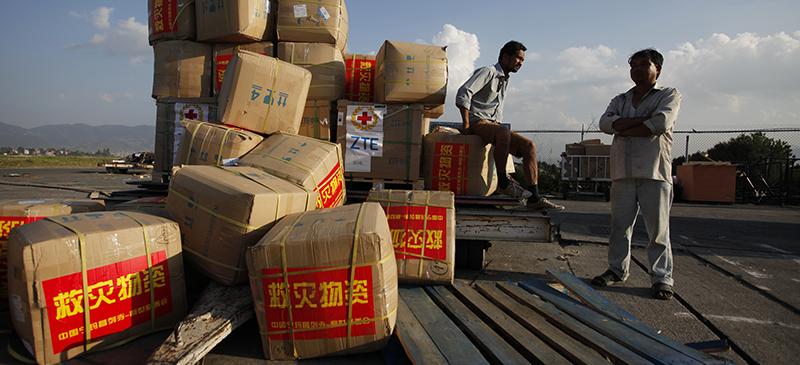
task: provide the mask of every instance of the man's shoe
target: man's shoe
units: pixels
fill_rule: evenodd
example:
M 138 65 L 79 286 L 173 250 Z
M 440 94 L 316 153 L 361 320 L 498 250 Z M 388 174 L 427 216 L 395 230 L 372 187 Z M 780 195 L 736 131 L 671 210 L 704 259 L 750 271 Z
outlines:
M 509 183 L 506 188 L 498 189 L 498 193 L 506 195 L 518 200 L 522 200 L 527 199 L 532 196 L 532 193 L 521 186 L 513 179 L 509 179 Z
M 565 208 L 564 206 L 556 204 L 542 197 L 537 201 L 529 201 L 527 205 L 528 208 L 536 210 L 564 210 Z
M 607 270 L 607 271 L 600 275 L 592 279 L 591 284 L 598 287 L 605 287 L 614 284 L 624 282 L 624 280 L 618 276 L 611 270 Z

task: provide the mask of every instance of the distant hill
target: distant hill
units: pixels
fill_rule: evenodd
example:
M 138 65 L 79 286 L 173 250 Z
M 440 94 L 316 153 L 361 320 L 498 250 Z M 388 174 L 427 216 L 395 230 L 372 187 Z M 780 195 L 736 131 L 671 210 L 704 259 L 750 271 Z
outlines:
M 125 154 L 142 151 L 154 151 L 155 126 L 150 125 L 130 126 L 109 125 L 93 126 L 85 124 L 62 124 L 42 126 L 33 128 L 25 128 L 0 122 L 0 146 L 7 147 L 60 148 L 90 152 L 109 148 L 113 154 Z

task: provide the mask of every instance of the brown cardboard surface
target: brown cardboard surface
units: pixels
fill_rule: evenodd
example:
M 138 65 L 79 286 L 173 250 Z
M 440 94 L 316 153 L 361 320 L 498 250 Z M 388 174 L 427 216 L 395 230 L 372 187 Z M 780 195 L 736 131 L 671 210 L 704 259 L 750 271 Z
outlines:
M 452 191 L 457 195 L 469 195 L 486 196 L 491 195 L 497 188 L 497 177 L 491 145 L 484 144 L 480 137 L 473 135 L 464 135 L 442 128 L 438 128 L 431 133 L 425 136 L 423 142 L 424 148 L 423 174 L 427 190 Z M 511 157 L 508 164 L 513 166 Z M 507 172 L 512 172 L 507 165 Z
M 210 45 L 187 41 L 165 41 L 157 43 L 153 46 L 154 52 L 154 75 L 152 95 L 154 98 L 163 97 L 190 98 L 211 97 L 212 67 L 212 50 Z
M 180 224 L 186 257 L 194 262 L 208 277 L 225 285 L 233 285 L 246 282 L 247 274 L 244 256 L 246 248 L 256 243 L 276 221 L 288 214 L 316 209 L 313 192 L 252 167 L 187 166 L 177 170 L 171 182 L 167 200 L 167 211 Z
M 243 50 L 237 50 L 228 67 L 218 98 L 218 111 L 221 122 L 260 133 L 269 134 L 280 132 L 296 134 L 299 129 L 311 79 L 311 72 L 302 68 L 274 58 Z
M 413 181 L 420 179 L 420 164 L 422 160 L 422 139 L 429 127 L 430 120 L 424 117 L 424 109 L 422 104 L 389 104 L 383 121 L 383 155 L 370 157 L 370 172 L 354 172 L 348 169 L 347 163 L 345 163 L 345 177 Z M 337 121 L 337 140 L 342 146 L 343 151 L 346 155 L 353 146 L 354 140 L 347 140 L 347 122 L 344 116 L 341 121 Z M 343 100 L 339 100 L 338 105 L 338 112 L 343 115 L 347 113 L 347 105 L 353 105 L 371 106 L 376 104 L 364 103 L 359 103 Z
M 263 41 L 265 42 L 260 42 L 240 44 L 215 44 L 213 52 L 214 86 L 214 93 L 219 94 L 224 76 L 224 74 L 234 54 L 235 50 L 239 49 L 253 52 L 267 56 L 275 56 L 274 43 L 270 41 Z
M 420 103 L 430 105 L 437 105 L 444 104 L 447 86 L 447 58 L 445 47 L 393 41 L 385 41 L 377 56 L 377 67 L 375 93 L 377 102 L 394 103 Z
M 149 43 L 152 45 L 158 41 L 169 40 L 194 40 L 196 36 L 195 9 L 195 2 L 192 0 L 148 0 L 148 15 Z
M 168 182 L 173 164 L 177 159 L 178 153 L 185 131 L 180 122 L 184 119 L 189 119 L 209 122 L 216 119 L 216 100 L 212 98 L 182 99 L 174 98 L 159 98 L 156 103 L 156 112 L 155 159 L 154 168 L 152 174 L 153 181 L 160 182 Z
M 9 290 L 12 324 L 25 345 L 39 364 L 54 364 L 74 357 L 89 349 L 109 347 L 129 338 L 173 326 L 186 315 L 185 291 L 179 230 L 177 224 L 163 218 L 132 212 L 91 212 L 55 217 L 24 225 L 13 231 L 9 240 Z
M 239 158 L 251 150 L 264 139 L 261 135 L 238 128 L 219 124 L 189 120 L 183 120 L 182 125 L 186 131 L 182 140 L 175 164 L 196 165 L 230 165 L 232 159 Z
M 153 197 L 148 197 L 131 200 L 113 206 L 110 210 L 134 211 L 161 217 L 163 218 L 172 219 L 166 208 L 166 196 L 155 196 Z
M 375 55 L 354 54 L 345 54 L 345 61 L 346 70 L 345 77 L 345 99 L 358 102 L 374 102 L 376 67 L 376 59 Z
M 398 272 L 399 283 L 438 284 L 452 284 L 454 278 L 455 262 L 455 218 L 454 193 L 446 191 L 372 190 L 368 195 L 367 201 L 380 203 L 386 213 L 391 232 Z
M 689 201 L 734 203 L 736 196 L 736 167 L 729 164 L 725 165 L 716 163 L 707 164 L 705 163 L 699 164 L 691 163 L 677 166 L 677 175 L 679 183 L 682 188 L 682 198 Z
M 282 60 L 309 70 L 313 74 L 307 98 L 311 100 L 323 100 L 334 101 L 344 96 L 345 69 L 344 59 L 341 51 L 330 44 L 320 43 L 279 42 L 277 48 L 277 57 Z
M 346 47 L 348 36 L 348 14 L 346 5 L 344 0 L 328 0 L 308 1 L 284 0 L 278 2 L 277 23 L 277 40 L 282 42 L 286 41 L 295 42 L 311 42 L 335 44 L 337 48 L 343 51 Z
M 331 128 L 334 115 L 333 107 L 334 103 L 323 100 L 307 100 L 302 119 L 300 129 L 297 134 L 326 141 L 331 141 Z
M 239 164 L 243 166 L 252 166 L 291 182 L 315 193 L 316 207 L 321 208 L 329 208 L 344 204 L 346 193 L 343 178 L 342 158 L 341 147 L 337 144 L 308 137 L 281 133 L 271 135 L 250 152 L 240 159 Z
M 206 41 L 240 43 L 259 41 L 263 38 L 269 28 L 271 13 L 267 7 L 269 2 L 261 0 L 196 0 L 197 36 L 198 41 Z
M 250 284 L 266 357 L 273 360 L 317 357 L 378 350 L 384 346 L 393 332 L 398 301 L 397 272 L 387 219 L 380 205 L 376 203 L 363 203 L 287 216 L 272 228 L 247 255 Z

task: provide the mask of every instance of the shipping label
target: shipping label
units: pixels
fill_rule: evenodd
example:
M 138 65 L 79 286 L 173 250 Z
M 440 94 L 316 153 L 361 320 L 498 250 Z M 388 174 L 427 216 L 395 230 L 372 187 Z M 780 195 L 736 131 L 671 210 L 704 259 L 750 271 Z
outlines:
M 338 161 L 334 167 L 322 181 L 317 188 L 318 194 L 316 205 L 317 208 L 329 208 L 339 206 L 344 198 L 344 182 L 342 169 Z
M 28 216 L 24 217 L 12 216 L 0 216 L 0 240 L 7 240 L 12 229 L 19 226 L 37 221 L 46 218 L 43 216 Z
M 383 145 L 384 135 L 383 131 L 384 117 L 386 113 L 386 105 L 348 105 L 344 123 L 346 127 L 345 152 L 345 172 L 369 172 L 371 167 L 370 163 L 372 157 L 383 157 Z
M 172 311 L 172 294 L 170 286 L 170 276 L 166 253 L 162 250 L 151 254 L 152 270 L 152 281 L 147 268 L 147 260 L 145 255 L 116 263 L 87 270 L 89 317 L 91 338 L 95 339 L 123 331 L 139 324 L 149 322 L 151 318 L 151 300 L 150 291 L 154 291 L 154 309 L 156 318 Z M 68 348 L 84 344 L 84 295 L 82 283 L 82 272 L 78 272 L 43 281 L 42 286 L 45 299 L 53 354 L 57 354 Z
M 439 191 L 451 191 L 458 195 L 466 193 L 467 188 L 469 145 L 461 143 L 453 143 L 437 142 L 434 146 L 432 176 L 432 189 Z
M 163 33 L 177 32 L 178 30 L 176 19 L 178 12 L 177 6 L 178 0 L 153 0 L 151 12 L 152 22 L 151 35 L 155 35 Z
M 355 268 L 352 296 L 350 292 L 350 268 L 328 270 L 321 268 L 305 268 L 289 269 L 288 282 L 288 291 L 279 268 L 262 270 L 262 275 L 275 276 L 263 279 L 264 308 L 268 335 L 270 340 L 290 340 L 289 326 L 293 327 L 295 340 L 308 340 L 347 337 L 347 327 L 348 305 L 352 299 L 351 335 L 355 337 L 372 335 L 376 333 L 372 266 L 360 266 Z M 291 305 L 292 321 L 289 320 L 289 309 Z M 298 271 L 303 271 L 309 273 L 291 274 Z
M 391 206 L 385 209 L 394 245 L 396 259 L 400 260 L 407 259 L 419 259 L 421 255 L 429 259 L 446 261 L 447 246 L 447 209 L 440 207 L 427 207 L 427 223 L 425 214 L 426 206 Z

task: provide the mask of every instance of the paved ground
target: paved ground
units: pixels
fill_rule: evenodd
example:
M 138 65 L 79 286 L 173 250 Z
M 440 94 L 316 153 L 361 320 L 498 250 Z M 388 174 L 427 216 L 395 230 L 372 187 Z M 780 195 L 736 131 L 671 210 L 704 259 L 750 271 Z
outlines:
M 798 207 L 771 207 L 740 205 L 707 205 L 678 203 L 673 206 L 672 229 L 675 261 L 676 299 L 668 302 L 651 300 L 643 246 L 647 240 L 644 225 L 637 225 L 635 232 L 634 264 L 630 280 L 623 285 L 602 290 L 604 294 L 651 326 L 682 343 L 727 338 L 736 349 L 723 355 L 740 363 L 793 364 L 800 355 L 800 211 Z M 548 244 L 528 243 L 495 243 L 488 253 L 489 264 L 483 272 L 462 271 L 457 274 L 460 278 L 492 280 L 518 280 L 532 277 L 546 278 L 545 270 L 556 269 L 569 271 L 582 278 L 589 278 L 605 270 L 606 238 L 608 231 L 608 203 L 566 201 L 567 211 L 553 214 L 553 222 L 560 225 L 561 242 Z M 51 197 L 85 197 L 83 192 L 6 185 L 1 182 L 65 185 L 79 189 L 119 190 L 132 188 L 124 181 L 150 177 L 134 175 L 111 175 L 96 169 L 73 170 L 59 169 L 0 169 L 0 200 Z M 257 327 L 254 322 L 242 327 L 216 349 L 206 363 L 263 364 Z M 113 358 L 115 363 L 142 363 L 145 349 L 154 347 L 166 334 L 161 333 L 144 338 L 113 352 L 99 353 L 74 363 L 102 363 Z M 351 358 L 338 358 L 335 363 L 379 363 L 383 360 L 377 353 Z M 0 363 L 11 362 L 7 355 L 0 351 Z M 5 348 L 6 336 L 0 336 L 0 349 Z

